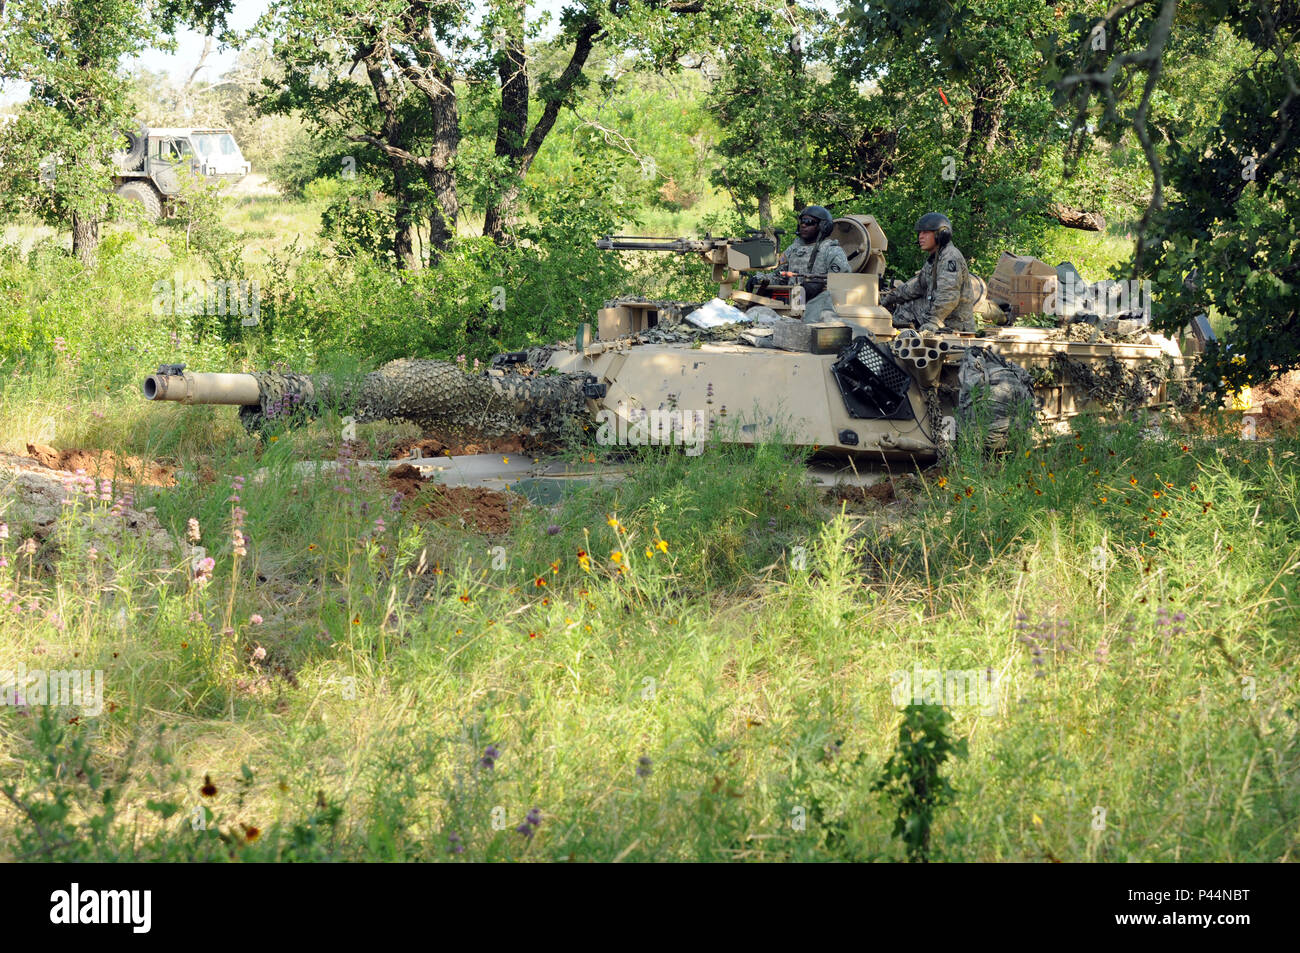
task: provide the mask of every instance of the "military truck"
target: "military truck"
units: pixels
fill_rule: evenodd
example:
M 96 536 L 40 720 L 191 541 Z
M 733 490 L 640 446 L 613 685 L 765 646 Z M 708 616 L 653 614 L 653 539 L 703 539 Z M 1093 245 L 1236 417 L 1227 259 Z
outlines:
M 248 175 L 250 168 L 230 130 L 219 128 L 150 128 L 142 126 L 125 134 L 125 148 L 114 155 L 115 171 L 113 186 L 117 195 L 141 205 L 149 217 L 155 220 L 174 213 L 174 199 L 181 191 L 185 174 L 198 176 L 208 181 L 235 182 Z

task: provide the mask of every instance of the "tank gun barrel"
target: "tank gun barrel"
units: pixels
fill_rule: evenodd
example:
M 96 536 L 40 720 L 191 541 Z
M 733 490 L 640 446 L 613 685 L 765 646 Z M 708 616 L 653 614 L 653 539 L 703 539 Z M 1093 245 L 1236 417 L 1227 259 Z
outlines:
M 259 429 L 268 418 L 295 420 L 318 415 L 327 404 L 346 406 L 357 423 L 388 419 L 408 419 L 423 425 L 466 429 L 490 437 L 526 430 L 534 434 L 558 433 L 569 419 L 587 416 L 588 401 L 604 395 L 594 376 L 585 371 L 551 375 L 521 374 L 507 363 L 472 376 L 454 364 L 435 360 L 398 359 L 358 379 L 336 380 L 327 375 L 312 376 L 278 371 L 245 374 L 187 372 L 182 364 L 165 364 L 143 381 L 144 398 L 151 401 L 171 401 L 186 404 L 220 404 L 241 406 L 240 419 L 249 430 Z
M 148 400 L 174 401 L 189 404 L 214 404 L 248 406 L 260 404 L 261 390 L 257 380 L 252 374 L 232 373 L 202 373 L 186 372 L 183 365 L 164 365 L 154 374 L 147 376 L 143 384 L 144 397 Z

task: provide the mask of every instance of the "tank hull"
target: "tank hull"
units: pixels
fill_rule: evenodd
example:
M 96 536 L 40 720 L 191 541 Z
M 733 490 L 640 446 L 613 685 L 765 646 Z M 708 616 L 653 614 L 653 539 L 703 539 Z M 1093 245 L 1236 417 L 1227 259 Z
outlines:
M 1034 376 L 1039 419 L 1047 425 L 1060 424 L 1079 414 L 1111 409 L 1091 395 L 1086 385 L 1061 372 L 1063 359 L 1086 366 L 1113 366 L 1130 375 L 1144 367 L 1182 368 L 1176 344 L 1157 335 L 1146 335 L 1146 343 L 1121 344 L 1051 341 L 1034 329 L 1008 328 L 991 337 L 936 335 L 924 342 L 937 351 L 941 341 L 947 348 L 927 370 L 895 359 L 911 378 L 903 405 L 888 419 L 853 415 L 832 370 L 839 356 L 754 347 L 738 343 L 642 343 L 633 338 L 596 342 L 586 347 L 560 346 L 552 350 L 545 368 L 564 373 L 587 373 L 604 385 L 604 396 L 587 402 L 595 421 L 609 425 L 606 442 L 625 444 L 687 444 L 707 433 L 725 441 L 747 443 L 773 439 L 832 453 L 897 460 L 936 457 L 945 439 L 952 439 L 957 411 L 957 368 L 968 346 L 984 347 L 1026 369 Z M 1163 378 L 1137 406 L 1156 408 L 1167 402 Z

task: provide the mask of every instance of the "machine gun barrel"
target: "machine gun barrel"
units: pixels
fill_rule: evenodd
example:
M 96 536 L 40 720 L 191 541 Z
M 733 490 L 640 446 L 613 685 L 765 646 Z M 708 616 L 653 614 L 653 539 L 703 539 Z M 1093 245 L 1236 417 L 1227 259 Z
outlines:
M 723 244 L 726 240 L 712 239 L 692 239 L 676 238 L 672 239 L 653 236 L 633 236 L 617 235 L 603 237 L 596 240 L 596 248 L 603 250 L 636 250 L 667 251 L 680 253 L 701 252 L 709 251 Z

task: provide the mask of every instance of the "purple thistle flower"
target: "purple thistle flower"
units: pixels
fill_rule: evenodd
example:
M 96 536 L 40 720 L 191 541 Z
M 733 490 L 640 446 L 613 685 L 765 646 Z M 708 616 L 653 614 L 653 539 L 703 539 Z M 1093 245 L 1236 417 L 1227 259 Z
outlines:
M 533 807 L 527 814 L 525 819 L 527 823 L 535 827 L 541 826 L 541 813 L 539 808 Z
M 638 766 L 635 773 L 637 777 L 644 778 L 649 777 L 651 773 L 652 760 L 647 756 L 638 757 Z
M 515 828 L 516 831 L 526 837 L 531 839 L 534 833 L 534 828 L 527 823 L 523 823 Z

